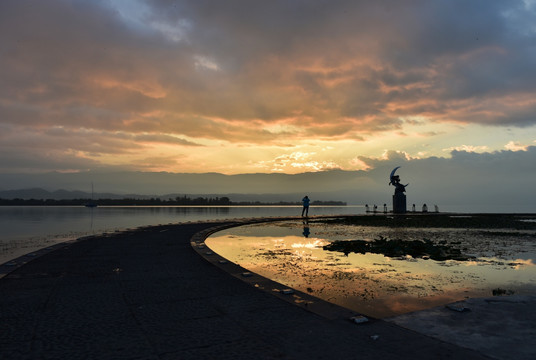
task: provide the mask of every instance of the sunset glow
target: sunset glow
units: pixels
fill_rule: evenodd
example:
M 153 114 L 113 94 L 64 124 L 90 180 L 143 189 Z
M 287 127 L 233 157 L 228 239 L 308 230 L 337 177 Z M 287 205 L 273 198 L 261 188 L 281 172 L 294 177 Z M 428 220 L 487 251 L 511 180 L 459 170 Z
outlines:
M 217 172 L 228 174 L 259 172 L 297 173 L 335 169 L 358 170 L 372 167 L 365 159 L 378 159 L 387 151 L 403 152 L 409 158 L 450 157 L 452 150 L 492 154 L 499 151 L 526 151 L 535 145 L 535 59 L 534 36 L 535 4 L 527 1 L 432 1 L 418 4 L 410 1 L 365 2 L 339 1 L 305 3 L 296 1 L 163 1 L 81 0 L 21 1 L 8 0 L 0 2 L 2 50 L 1 56 L 0 133 L 2 151 L 1 172 L 80 171 L 99 169 L 182 172 Z

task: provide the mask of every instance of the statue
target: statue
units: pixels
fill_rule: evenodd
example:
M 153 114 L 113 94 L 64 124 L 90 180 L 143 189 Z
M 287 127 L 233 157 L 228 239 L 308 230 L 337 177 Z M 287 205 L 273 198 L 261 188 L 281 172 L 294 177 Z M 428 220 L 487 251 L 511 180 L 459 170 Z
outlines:
M 405 186 L 406 188 L 409 184 L 404 185 L 400 183 L 400 179 L 399 175 L 394 175 L 397 169 L 401 167 L 399 166 L 398 166 L 391 172 L 389 185 L 391 185 L 395 186 L 395 194 L 397 193 L 401 193 L 405 192 Z
M 395 192 L 393 196 L 393 213 L 406 213 L 406 201 L 405 188 L 410 184 L 403 185 L 400 181 L 400 177 L 395 174 L 396 170 L 401 167 L 399 166 L 392 170 L 390 176 L 390 180 L 389 185 L 393 185 L 395 188 Z

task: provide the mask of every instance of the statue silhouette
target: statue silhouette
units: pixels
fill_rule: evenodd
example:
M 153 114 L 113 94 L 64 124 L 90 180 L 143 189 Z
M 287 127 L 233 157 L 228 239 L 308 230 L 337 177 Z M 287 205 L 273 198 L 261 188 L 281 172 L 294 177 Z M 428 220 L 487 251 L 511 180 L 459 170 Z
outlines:
M 400 181 L 400 177 L 395 174 L 396 170 L 401 166 L 398 166 L 392 170 L 390 176 L 390 180 L 389 185 L 393 185 L 395 188 L 395 192 L 393 196 L 393 213 L 406 213 L 406 197 L 404 193 L 406 187 L 410 184 L 403 185 Z
M 395 186 L 395 194 L 397 193 L 401 193 L 405 192 L 405 189 L 409 184 L 404 185 L 400 183 L 400 179 L 399 175 L 396 175 L 392 174 L 390 178 L 390 182 L 389 185 L 391 185 Z

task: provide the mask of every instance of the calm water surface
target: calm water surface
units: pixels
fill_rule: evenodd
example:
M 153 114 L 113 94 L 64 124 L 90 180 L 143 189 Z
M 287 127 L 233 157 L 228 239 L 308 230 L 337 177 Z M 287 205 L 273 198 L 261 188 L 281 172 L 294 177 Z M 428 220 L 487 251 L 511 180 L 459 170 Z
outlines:
M 258 217 L 290 216 L 299 215 L 302 207 L 292 206 L 242 206 L 238 207 L 174 206 L 163 207 L 155 206 L 134 206 L 128 207 L 114 206 L 91 208 L 80 206 L 0 206 L 0 265 L 17 257 L 42 248 L 79 237 L 143 226 L 206 220 Z M 311 215 L 352 214 L 364 214 L 364 207 L 360 206 L 326 207 L 313 207 L 309 210 Z
M 518 294 L 536 294 L 536 231 L 514 232 L 497 232 L 473 229 L 423 229 L 372 227 L 286 221 L 276 223 L 248 225 L 222 231 L 214 234 L 206 240 L 207 246 L 220 255 L 256 273 L 283 284 L 372 317 L 382 318 L 442 305 L 470 297 L 491 297 L 495 288 Z M 373 240 L 381 237 L 391 239 L 416 240 L 431 239 L 434 243 L 455 244 L 467 255 L 475 257 L 469 261 L 439 261 L 401 256 L 395 258 L 373 253 L 362 254 L 327 251 L 321 248 L 335 240 Z

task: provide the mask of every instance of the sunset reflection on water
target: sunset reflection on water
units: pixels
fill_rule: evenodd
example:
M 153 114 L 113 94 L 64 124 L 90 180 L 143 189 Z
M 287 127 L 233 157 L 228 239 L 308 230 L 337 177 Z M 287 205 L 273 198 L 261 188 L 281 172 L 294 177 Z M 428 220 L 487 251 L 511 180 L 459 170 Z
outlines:
M 434 307 L 470 297 L 489 297 L 494 289 L 505 289 L 520 294 L 535 294 L 536 268 L 534 264 L 534 233 L 521 237 L 516 233 L 511 236 L 464 229 L 395 229 L 376 227 L 332 225 L 320 223 L 287 222 L 249 225 L 225 230 L 214 234 L 206 240 L 206 244 L 215 252 L 251 271 L 285 285 L 372 317 L 382 318 Z M 458 244 L 467 255 L 476 256 L 473 261 L 438 261 L 407 256 L 392 257 L 370 253 L 362 254 L 327 251 L 322 248 L 335 240 L 373 240 L 381 236 L 392 239 L 422 240 L 427 238 L 435 242 Z

